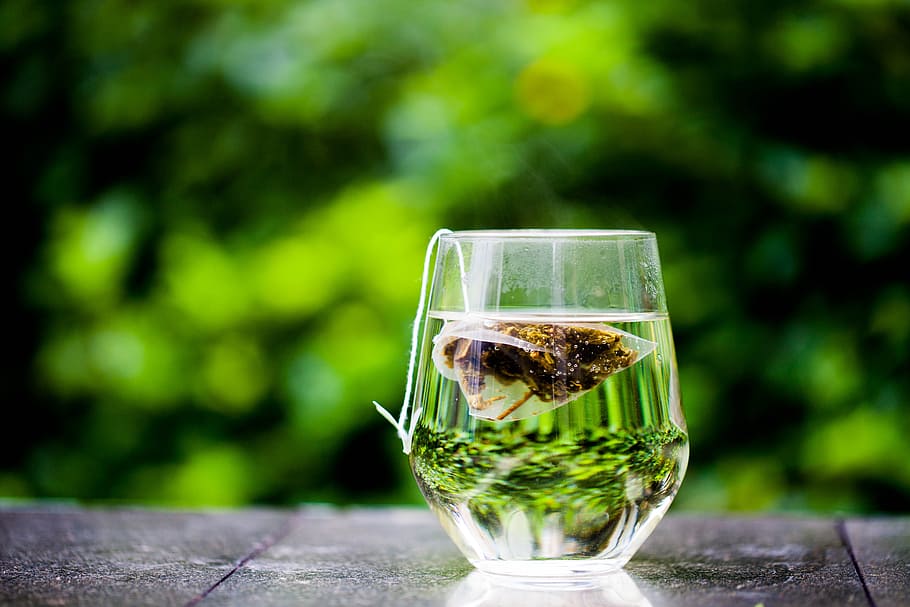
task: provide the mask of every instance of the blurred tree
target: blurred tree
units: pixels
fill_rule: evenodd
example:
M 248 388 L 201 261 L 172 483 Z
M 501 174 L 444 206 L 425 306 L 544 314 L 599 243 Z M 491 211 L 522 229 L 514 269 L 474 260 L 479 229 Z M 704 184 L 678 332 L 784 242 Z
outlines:
M 894 511 L 910 509 L 909 376 L 910 296 L 906 270 L 910 198 L 910 6 L 897 0 L 693 1 L 498 0 L 494 1 L 317 0 L 124 2 L 120 0 L 0 0 L 1 113 L 10 142 L 4 162 L 8 200 L 17 203 L 16 228 L 3 245 L 13 323 L 2 390 L 20 420 L 0 447 L 0 495 L 209 504 L 418 500 L 394 437 L 368 403 L 373 398 L 392 404 L 402 394 L 407 340 L 425 242 L 436 227 L 642 227 L 659 233 L 694 455 L 678 508 Z

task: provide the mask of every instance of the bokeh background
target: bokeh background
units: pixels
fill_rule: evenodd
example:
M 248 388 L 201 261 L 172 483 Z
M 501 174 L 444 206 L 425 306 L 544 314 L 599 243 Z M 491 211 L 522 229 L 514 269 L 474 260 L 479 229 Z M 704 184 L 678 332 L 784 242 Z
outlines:
M 0 61 L 6 219 L 2 261 L 7 268 L 0 496 L 179 505 L 421 502 L 393 431 L 372 409 L 373 398 L 396 410 L 403 394 L 410 334 L 425 244 L 437 227 L 640 227 L 658 233 L 693 448 L 690 470 L 674 509 L 846 512 L 910 512 L 910 3 L 898 0 L 460 0 L 0 0 Z

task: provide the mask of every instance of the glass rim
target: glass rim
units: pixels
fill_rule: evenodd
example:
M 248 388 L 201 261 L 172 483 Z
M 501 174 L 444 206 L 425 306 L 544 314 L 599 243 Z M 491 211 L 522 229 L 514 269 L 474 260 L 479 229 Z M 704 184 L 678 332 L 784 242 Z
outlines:
M 463 230 L 446 233 L 439 236 L 443 239 L 470 240 L 534 240 L 559 239 L 611 239 L 620 240 L 651 239 L 656 238 L 656 234 L 650 231 L 627 229 L 560 229 L 503 229 Z

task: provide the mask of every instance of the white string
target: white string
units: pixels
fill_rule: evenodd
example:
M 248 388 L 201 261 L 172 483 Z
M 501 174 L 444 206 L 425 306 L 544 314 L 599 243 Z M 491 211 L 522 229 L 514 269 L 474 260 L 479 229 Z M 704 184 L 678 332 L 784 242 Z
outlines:
M 459 241 L 455 239 L 454 243 L 459 263 L 460 277 L 465 311 L 466 315 L 471 313 L 467 279 L 467 275 L 465 267 L 465 262 L 462 250 Z
M 404 454 L 409 454 L 413 435 L 421 409 L 414 412 L 408 430 L 405 430 L 405 424 L 407 420 L 412 388 L 414 369 L 417 355 L 419 334 L 428 292 L 429 266 L 433 250 L 440 237 L 453 232 L 448 229 L 440 229 L 431 238 L 426 250 L 421 286 L 419 302 L 412 329 L 412 336 L 408 370 L 406 382 L 406 388 L 399 419 L 396 421 L 391 413 L 374 400 L 373 403 L 378 412 L 395 427 L 398 435 L 402 442 Z M 458 253 L 461 266 L 463 294 L 467 294 L 463 258 L 459 247 Z

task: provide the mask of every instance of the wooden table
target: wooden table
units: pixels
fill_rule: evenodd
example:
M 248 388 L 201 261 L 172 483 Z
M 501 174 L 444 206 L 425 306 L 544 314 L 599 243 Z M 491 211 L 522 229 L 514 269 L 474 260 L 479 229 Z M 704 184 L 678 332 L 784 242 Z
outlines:
M 624 572 L 580 590 L 536 591 L 495 585 L 465 562 L 428 510 L 415 508 L 336 508 L 311 505 L 298 510 L 260 509 L 185 512 L 122 508 L 83 508 L 42 505 L 0 507 L 0 605 L 253 605 L 332 606 L 388 605 L 507 606 L 745 606 L 873 605 L 881 607 L 910 605 L 910 517 L 857 519 L 668 515 Z

